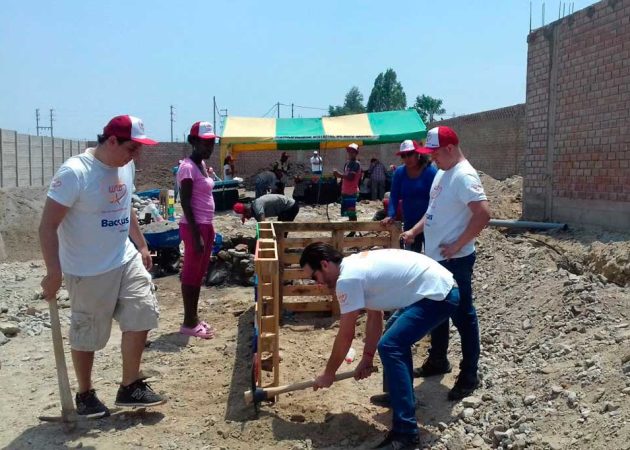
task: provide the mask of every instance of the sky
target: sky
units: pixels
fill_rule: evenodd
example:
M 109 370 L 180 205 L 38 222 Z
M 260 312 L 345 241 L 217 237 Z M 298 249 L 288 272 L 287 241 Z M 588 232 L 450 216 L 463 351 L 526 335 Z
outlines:
M 112 116 L 129 113 L 143 119 L 148 136 L 164 141 L 170 141 L 170 105 L 174 105 L 173 139 L 182 141 L 195 120 L 213 121 L 213 95 L 219 109 L 227 109 L 228 115 L 262 117 L 277 102 L 314 108 L 294 108 L 295 117 L 320 117 L 330 105 L 341 105 L 350 87 L 358 86 L 366 103 L 377 75 L 393 67 L 406 93 L 408 106 L 412 106 L 417 96 L 423 94 L 442 99 L 449 118 L 525 102 L 527 50 L 531 2 L 533 30 L 542 24 L 542 0 L 452 0 L 448 1 L 408 0 L 394 1 L 352 0 L 291 1 L 257 0 L 151 0 L 2 0 L 2 23 L 0 27 L 0 128 L 36 135 L 35 109 L 40 108 L 40 127 L 49 125 L 49 109 L 54 108 L 54 135 L 58 137 L 93 140 Z M 545 23 L 558 19 L 559 0 L 545 1 Z M 595 2 L 587 0 L 572 1 L 575 12 Z M 280 106 L 280 117 L 291 117 L 291 107 Z

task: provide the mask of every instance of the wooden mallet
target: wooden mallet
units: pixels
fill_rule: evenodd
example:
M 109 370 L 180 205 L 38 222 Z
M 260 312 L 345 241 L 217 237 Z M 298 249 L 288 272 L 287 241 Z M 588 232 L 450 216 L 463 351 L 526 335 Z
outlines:
M 309 381 L 297 382 L 292 384 L 265 388 L 256 388 L 255 391 L 249 390 L 244 393 L 244 399 L 246 404 L 254 403 L 255 404 L 271 399 L 278 395 L 289 392 L 307 389 L 313 387 L 315 380 L 307 380 Z M 336 374 L 334 380 L 335 382 L 354 377 L 355 372 L 353 370 Z M 372 373 L 378 372 L 378 367 L 372 367 Z

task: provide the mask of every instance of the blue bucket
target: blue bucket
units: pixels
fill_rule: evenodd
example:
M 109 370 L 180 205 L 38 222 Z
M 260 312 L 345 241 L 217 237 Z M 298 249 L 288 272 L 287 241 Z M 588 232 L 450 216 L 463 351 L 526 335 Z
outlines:
M 222 249 L 223 239 L 221 234 L 217 233 L 215 233 L 215 237 L 214 244 L 212 252 L 213 255 L 215 255 Z

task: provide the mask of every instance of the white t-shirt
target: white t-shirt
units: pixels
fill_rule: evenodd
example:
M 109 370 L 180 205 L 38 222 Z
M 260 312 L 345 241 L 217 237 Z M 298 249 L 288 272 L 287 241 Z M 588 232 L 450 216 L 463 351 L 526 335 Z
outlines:
M 320 155 L 315 155 L 310 158 L 311 167 L 311 171 L 314 172 L 321 172 L 323 169 L 323 161 Z
M 342 314 L 362 309 L 390 311 L 408 306 L 424 298 L 439 301 L 444 300 L 455 284 L 452 274 L 437 262 L 420 253 L 397 249 L 385 249 L 362 252 L 345 257 L 340 264 L 340 273 L 336 286 L 336 293 Z
M 51 181 L 47 195 L 53 200 L 70 208 L 58 229 L 60 262 L 64 273 L 79 276 L 92 276 L 107 272 L 125 264 L 137 255 L 137 251 L 129 238 L 131 199 L 135 166 L 133 161 L 121 168 L 107 166 L 95 158 L 90 149 L 83 153 L 70 158 L 61 166 Z
M 223 179 L 226 180 L 232 180 L 233 178 L 233 174 L 229 173 L 227 173 L 231 171 L 231 167 L 230 164 L 224 164 L 223 169 Z
M 454 243 L 467 227 L 472 216 L 472 212 L 468 206 L 469 202 L 488 200 L 477 172 L 468 161 L 464 160 L 447 171 L 439 170 L 434 178 L 431 189 L 429 205 L 426 214 L 426 221 L 424 229 L 425 241 L 425 254 L 439 262 L 444 259 L 440 252 L 440 245 Z M 466 256 L 474 252 L 476 243 L 472 239 L 457 253 L 452 257 L 457 258 Z

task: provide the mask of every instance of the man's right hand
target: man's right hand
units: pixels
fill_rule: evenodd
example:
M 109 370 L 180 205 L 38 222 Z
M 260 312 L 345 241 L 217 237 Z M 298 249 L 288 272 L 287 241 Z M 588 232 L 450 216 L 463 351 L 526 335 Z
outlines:
M 55 299 L 58 292 L 61 286 L 62 282 L 62 276 L 61 272 L 56 273 L 54 272 L 52 273 L 47 273 L 42 280 L 40 284 L 43 290 L 43 296 L 46 301 L 51 301 Z
M 401 233 L 400 237 L 404 242 L 406 244 L 410 244 L 414 242 L 415 236 L 411 231 L 412 230 L 409 230 L 402 233 Z
M 390 217 L 387 217 L 381 220 L 381 224 L 384 226 L 387 226 L 393 223 L 394 223 L 394 218 Z

